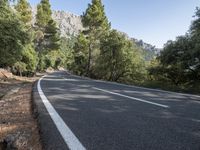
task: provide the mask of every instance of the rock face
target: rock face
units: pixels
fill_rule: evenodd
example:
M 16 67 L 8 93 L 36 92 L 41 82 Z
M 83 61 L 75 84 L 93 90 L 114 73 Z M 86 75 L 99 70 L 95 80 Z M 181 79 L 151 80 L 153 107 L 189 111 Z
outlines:
M 69 37 L 73 35 L 77 35 L 79 32 L 83 30 L 82 22 L 81 21 L 81 17 L 68 12 L 60 11 L 53 11 L 52 18 L 53 16 L 53 18 L 57 23 L 61 33 L 61 36 L 65 37 Z
M 144 58 L 146 61 L 150 61 L 156 57 L 160 52 L 161 50 L 150 44 L 146 43 L 142 40 L 134 39 L 136 38 L 131 38 L 132 41 L 136 43 L 136 45 L 142 49 L 144 54 Z
M 83 30 L 83 26 L 81 21 L 81 17 L 77 15 L 67 12 L 63 11 L 62 11 L 53 11 L 52 13 L 52 17 L 57 23 L 59 30 L 60 28 L 61 36 L 64 37 L 68 37 L 66 38 L 73 36 L 73 35 L 76 36 L 79 32 Z M 37 9 L 38 8 L 34 7 L 32 8 L 33 16 L 33 24 L 34 24 L 36 19 Z

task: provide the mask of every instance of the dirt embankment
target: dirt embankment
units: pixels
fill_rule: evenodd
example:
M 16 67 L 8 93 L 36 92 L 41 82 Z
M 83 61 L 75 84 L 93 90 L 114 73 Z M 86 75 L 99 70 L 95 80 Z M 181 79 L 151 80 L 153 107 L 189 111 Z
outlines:
M 32 88 L 33 82 L 37 80 L 38 78 L 39 77 L 31 78 L 24 78 L 13 76 L 9 77 L 5 77 L 3 74 L 4 78 L 0 78 L 0 135 L 0 150 L 8 150 L 12 149 L 25 150 L 41 150 L 42 148 L 36 119 L 34 117 L 32 105 L 32 96 L 31 98 Z

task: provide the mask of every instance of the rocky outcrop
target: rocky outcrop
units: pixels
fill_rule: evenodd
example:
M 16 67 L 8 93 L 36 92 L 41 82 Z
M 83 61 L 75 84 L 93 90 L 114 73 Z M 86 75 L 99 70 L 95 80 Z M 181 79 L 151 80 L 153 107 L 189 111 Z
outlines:
M 131 39 L 135 44 L 136 42 L 136 45 L 142 49 L 144 55 L 144 59 L 147 61 L 151 61 L 153 59 L 159 54 L 161 50 L 150 44 L 146 43 L 142 40 L 134 39 L 136 38 L 131 38 Z
M 81 17 L 68 12 L 60 11 L 53 11 L 52 18 L 53 16 L 53 18 L 57 23 L 61 33 L 61 36 L 66 37 L 73 36 L 71 35 L 76 35 L 81 31 L 83 30 L 82 22 L 81 21 Z
M 52 18 L 56 21 L 62 37 L 70 37 L 74 35 L 75 37 L 82 29 L 83 31 L 83 26 L 81 20 L 81 16 L 76 15 L 68 12 L 62 11 L 53 11 L 52 14 Z M 34 7 L 32 8 L 33 16 L 33 24 L 34 24 L 36 19 L 37 9 L 38 8 Z
M 9 79 L 13 77 L 13 74 L 10 72 L 4 69 L 1 69 L 0 67 L 0 79 Z

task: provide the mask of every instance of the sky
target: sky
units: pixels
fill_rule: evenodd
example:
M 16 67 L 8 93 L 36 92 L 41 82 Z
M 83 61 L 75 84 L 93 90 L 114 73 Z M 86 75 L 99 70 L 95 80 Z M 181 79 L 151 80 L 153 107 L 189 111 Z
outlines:
M 105 11 L 108 18 L 111 23 L 113 29 L 117 29 L 118 30 L 126 33 L 130 36 L 138 39 L 142 39 L 143 41 L 156 46 L 158 48 L 162 48 L 164 43 L 165 43 L 169 40 L 175 40 L 176 36 L 184 35 L 188 30 L 191 23 L 194 18 L 195 9 L 198 5 L 200 7 L 200 0 L 102 0 L 105 7 Z M 88 6 L 88 3 L 91 3 L 91 0 L 50 0 L 51 4 L 53 10 L 62 10 L 76 14 L 81 15 L 85 11 Z M 36 6 L 41 0 L 28 0 L 32 6 Z

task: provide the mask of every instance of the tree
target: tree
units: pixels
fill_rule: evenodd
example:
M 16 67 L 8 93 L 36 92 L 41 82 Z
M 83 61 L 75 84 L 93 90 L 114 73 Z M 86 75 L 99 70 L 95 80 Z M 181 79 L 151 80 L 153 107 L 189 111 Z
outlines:
M 156 75 L 161 74 L 165 79 L 170 80 L 173 84 L 177 85 L 194 82 L 194 81 L 198 79 L 198 75 L 194 67 L 193 66 L 193 51 L 192 53 L 194 46 L 188 34 L 184 36 L 180 36 L 174 41 L 168 41 L 165 45 L 163 51 L 162 50 L 158 59 L 160 63 L 161 64 L 151 70 L 151 74 L 153 73 Z
M 149 69 L 149 73 L 152 75 L 157 76 L 162 80 L 166 80 L 178 86 L 183 85 L 185 86 L 188 85 L 192 86 L 199 82 L 200 78 L 200 25 L 200 10 L 198 7 L 197 10 L 195 14 L 196 19 L 192 22 L 189 32 L 186 35 L 177 37 L 175 41 L 168 41 L 165 45 L 163 50 L 160 54 L 157 59 L 160 64 L 156 66 Z
M 44 41 L 45 45 L 45 49 L 48 50 L 56 50 L 60 49 L 60 37 L 59 30 L 56 26 L 56 22 L 54 20 L 50 20 L 47 25 L 45 29 Z
M 21 56 L 23 48 L 23 47 L 28 41 L 28 34 L 26 29 L 24 25 L 20 21 L 18 17 L 13 11 L 10 7 L 7 1 L 1 1 L 0 10 L 0 54 L 0 67 L 12 67 L 17 61 L 21 60 Z
M 82 17 L 82 20 L 83 26 L 87 29 L 83 32 L 87 38 L 89 42 L 88 47 L 88 56 L 87 71 L 87 75 L 90 75 L 91 73 L 91 66 L 93 66 L 94 65 L 99 53 L 101 52 L 99 51 L 100 45 L 100 39 L 108 32 L 110 28 L 110 24 L 105 14 L 104 7 L 102 4 L 101 0 L 92 0 L 92 4 L 89 4 L 87 9 L 85 13 L 84 13 Z
M 40 4 L 38 4 L 37 9 L 36 19 L 35 28 L 35 43 L 36 49 L 39 54 L 39 57 L 41 57 L 41 53 L 43 53 L 44 49 L 44 44 L 45 38 L 44 40 L 45 33 L 45 29 L 48 24 L 49 21 L 52 20 L 51 14 L 52 14 L 50 6 L 49 0 L 41 0 Z
M 100 46 L 101 51 L 100 56 L 98 60 L 97 70 L 95 71 L 96 75 L 98 78 L 102 78 L 106 80 L 115 81 L 125 81 L 123 82 L 131 81 L 135 81 L 139 79 L 141 79 L 143 71 L 142 70 L 143 66 L 142 65 L 143 60 L 141 58 L 137 47 L 134 47 L 134 46 L 130 40 L 126 39 L 126 37 L 115 30 L 112 30 L 109 35 L 106 36 L 101 42 L 101 48 Z
M 30 44 L 32 43 L 28 44 L 24 47 L 22 54 L 22 57 L 21 62 L 25 63 L 26 65 L 26 71 L 31 72 L 35 72 L 37 63 L 38 63 L 38 59 L 37 54 L 34 48 L 33 49 L 33 45 Z
M 192 53 L 192 58 L 191 62 L 194 70 L 197 72 L 197 75 L 200 79 L 200 8 L 197 7 L 195 15 L 196 19 L 192 22 L 192 24 L 190 28 L 191 37 L 191 41 L 194 46 L 194 47 L 191 53 Z
M 26 0 L 19 0 L 16 6 L 15 7 L 16 10 L 20 20 L 24 25 L 27 31 L 29 36 L 28 35 L 27 39 L 28 37 L 27 42 L 23 47 L 22 53 L 21 56 L 21 60 L 16 63 L 17 64 L 15 68 L 18 69 L 20 68 L 20 74 L 24 74 L 25 76 L 25 72 L 27 72 L 26 75 L 33 74 L 31 73 L 35 72 L 37 61 L 37 55 L 34 48 L 33 41 L 33 36 L 34 32 L 32 26 L 32 13 L 30 5 Z M 21 65 L 22 67 L 19 66 Z
M 18 2 L 16 6 L 15 7 L 15 8 L 18 13 L 20 17 L 20 20 L 27 26 L 29 27 L 27 28 L 31 28 L 32 20 L 32 13 L 30 4 L 26 1 L 28 0 L 18 0 Z
M 86 70 L 88 63 L 87 65 L 88 61 L 88 43 L 89 45 L 88 41 L 82 33 L 80 33 L 80 35 L 78 37 L 73 49 L 74 49 L 73 55 L 74 57 L 74 61 L 72 65 L 72 69 L 76 74 L 81 75 L 85 75 L 87 74 Z
M 52 66 L 51 62 L 51 58 L 47 58 L 48 54 L 52 52 L 50 51 L 58 51 L 59 54 L 60 44 L 60 37 L 59 30 L 56 25 L 56 23 L 52 18 L 51 13 L 52 15 L 51 6 L 48 0 L 41 0 L 40 4 L 37 7 L 36 24 L 36 36 L 35 41 L 36 49 L 38 53 L 39 61 L 38 66 L 37 68 L 41 71 L 49 66 Z
M 75 38 L 77 37 L 72 36 L 69 38 L 63 37 L 61 38 L 61 42 L 60 49 L 63 55 L 65 56 L 63 60 L 62 59 L 63 66 L 67 69 L 73 69 L 72 65 L 74 61 L 73 49 L 75 45 L 77 39 Z
M 37 9 L 36 21 L 36 25 L 41 29 L 44 29 L 50 20 L 52 20 L 51 14 L 52 16 L 51 6 L 49 2 L 49 0 L 41 0 L 40 4 L 38 4 Z

